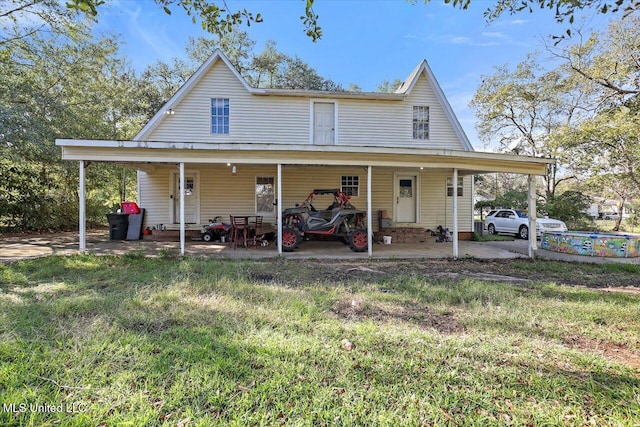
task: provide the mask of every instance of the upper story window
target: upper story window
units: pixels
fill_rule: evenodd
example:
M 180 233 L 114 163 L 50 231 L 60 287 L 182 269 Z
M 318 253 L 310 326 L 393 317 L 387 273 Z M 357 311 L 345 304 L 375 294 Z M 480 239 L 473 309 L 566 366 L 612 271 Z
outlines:
M 211 134 L 229 134 L 229 119 L 230 103 L 228 98 L 211 98 Z
M 413 106 L 413 139 L 420 140 L 425 140 L 429 139 L 429 106 Z

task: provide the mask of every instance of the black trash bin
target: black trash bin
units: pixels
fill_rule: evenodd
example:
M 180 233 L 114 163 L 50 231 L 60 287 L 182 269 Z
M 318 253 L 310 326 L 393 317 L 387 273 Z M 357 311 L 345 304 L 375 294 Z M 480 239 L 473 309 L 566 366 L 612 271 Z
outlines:
M 117 213 L 112 213 L 107 215 L 109 226 L 109 236 L 110 240 L 125 240 L 127 236 L 128 224 L 128 220 L 129 214 Z

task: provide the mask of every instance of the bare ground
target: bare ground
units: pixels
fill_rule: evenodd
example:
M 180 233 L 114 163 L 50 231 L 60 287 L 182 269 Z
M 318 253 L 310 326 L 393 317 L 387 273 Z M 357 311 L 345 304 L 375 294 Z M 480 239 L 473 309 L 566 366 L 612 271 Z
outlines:
M 258 268 L 249 274 L 251 279 L 261 282 L 274 282 L 295 284 L 299 281 L 314 281 L 347 285 L 355 280 L 364 282 L 386 280 L 401 276 L 424 276 L 432 280 L 462 281 L 471 278 L 478 280 L 513 283 L 524 287 L 539 282 L 589 288 L 608 293 L 640 294 L 640 278 L 634 270 L 609 270 L 601 266 L 579 265 L 566 262 L 557 262 L 521 260 L 484 260 L 356 261 L 316 260 L 294 261 L 288 260 L 286 268 L 277 261 L 266 261 L 265 270 Z M 421 329 L 432 329 L 445 334 L 464 333 L 464 327 L 453 312 L 437 312 L 427 306 L 407 305 L 390 307 L 355 298 L 346 297 L 331 307 L 333 315 L 349 321 L 371 320 L 378 321 L 396 320 L 410 323 Z M 631 347 L 594 339 L 581 335 L 562 337 L 562 343 L 569 348 L 598 355 L 612 361 L 625 364 L 640 372 L 640 353 Z

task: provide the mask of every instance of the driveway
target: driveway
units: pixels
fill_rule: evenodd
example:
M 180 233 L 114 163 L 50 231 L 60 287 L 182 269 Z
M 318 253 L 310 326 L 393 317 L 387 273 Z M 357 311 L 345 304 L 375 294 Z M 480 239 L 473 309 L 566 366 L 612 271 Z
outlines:
M 540 259 L 563 261 L 576 262 L 601 263 L 611 262 L 620 263 L 636 264 L 640 265 L 640 257 L 630 258 L 594 257 L 566 254 L 545 250 L 538 247 L 537 256 Z M 523 255 L 528 256 L 528 241 L 517 239 L 510 241 L 472 242 L 485 247 L 487 251 L 506 251 Z M 538 246 L 541 244 L 538 240 Z

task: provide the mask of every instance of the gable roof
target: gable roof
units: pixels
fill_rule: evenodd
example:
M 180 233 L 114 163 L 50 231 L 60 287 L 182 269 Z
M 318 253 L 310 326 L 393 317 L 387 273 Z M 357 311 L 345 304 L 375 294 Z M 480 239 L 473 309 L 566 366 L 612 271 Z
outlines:
M 222 61 L 249 93 L 261 96 L 283 96 L 346 99 L 354 99 L 400 101 L 404 100 L 411 92 L 419 78 L 424 73 L 439 103 L 465 150 L 474 151 L 472 146 L 462 128 L 426 60 L 422 61 L 413 71 L 398 90 L 393 93 L 367 92 L 332 92 L 313 90 L 254 88 L 244 79 L 221 50 L 217 49 L 213 53 L 148 122 L 136 135 L 132 140 L 137 141 L 144 140 L 164 119 L 169 111 L 174 109 L 185 96 L 194 89 L 203 77 L 218 61 Z
M 466 150 L 470 151 L 474 151 L 473 147 L 467 137 L 443 91 L 426 60 L 423 60 L 412 72 L 403 83 L 395 92 L 397 94 L 408 95 L 413 89 L 416 83 L 419 79 L 421 75 L 425 75 L 440 105 L 443 109 L 452 127 Z
M 218 48 L 180 88 L 136 135 L 132 140 L 144 140 L 147 135 L 158 126 L 170 110 L 174 109 L 177 104 L 194 88 L 203 77 L 218 61 L 222 61 L 231 71 L 247 90 L 251 92 L 253 89 L 239 73 L 222 52 Z

